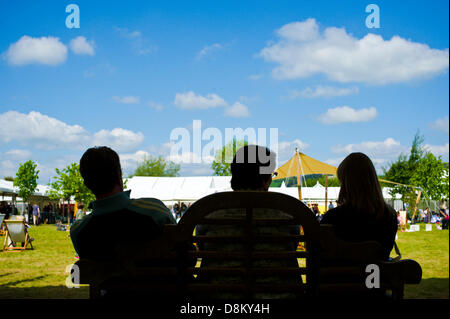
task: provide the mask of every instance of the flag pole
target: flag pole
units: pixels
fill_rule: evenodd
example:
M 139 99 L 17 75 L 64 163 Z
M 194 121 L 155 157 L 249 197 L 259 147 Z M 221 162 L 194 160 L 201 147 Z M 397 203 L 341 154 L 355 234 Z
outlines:
M 325 207 L 324 211 L 327 212 L 327 208 L 328 208 L 327 204 L 328 198 L 328 176 L 329 175 L 325 174 Z
M 299 198 L 300 202 L 302 200 L 301 183 L 300 166 L 301 165 L 299 151 L 298 153 L 298 148 L 295 149 L 296 153 L 296 156 L 298 161 L 297 172 L 297 182 Z

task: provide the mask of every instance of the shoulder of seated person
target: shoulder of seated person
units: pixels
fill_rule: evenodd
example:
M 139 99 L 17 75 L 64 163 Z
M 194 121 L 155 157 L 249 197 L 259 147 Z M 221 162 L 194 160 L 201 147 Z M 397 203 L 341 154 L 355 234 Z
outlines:
M 150 212 L 154 214 L 155 213 L 160 213 L 164 215 L 171 214 L 171 213 L 167 207 L 165 206 L 163 202 L 155 198 L 141 198 L 137 199 L 132 199 L 129 204 L 127 209 L 140 213 L 148 214 Z
M 141 207 L 141 206 L 146 207 L 155 207 L 159 206 L 165 208 L 167 208 L 162 201 L 156 198 L 139 198 L 135 199 L 131 199 L 130 202 L 132 206 L 136 206 Z

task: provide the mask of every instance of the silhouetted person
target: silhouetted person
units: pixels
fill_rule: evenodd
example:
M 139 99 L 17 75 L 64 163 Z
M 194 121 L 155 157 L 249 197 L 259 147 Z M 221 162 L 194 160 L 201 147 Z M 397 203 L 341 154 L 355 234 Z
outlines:
M 119 244 L 129 243 L 145 243 L 157 238 L 162 234 L 164 224 L 175 224 L 175 220 L 166 206 L 159 200 L 154 198 L 130 199 L 130 191 L 123 191 L 122 172 L 119 157 L 116 152 L 107 147 L 95 147 L 87 150 L 83 155 L 80 161 L 80 172 L 84 180 L 84 184 L 89 188 L 96 197 L 96 201 L 91 202 L 92 212 L 74 223 L 71 228 L 71 237 L 74 247 L 80 258 L 105 261 L 111 261 L 116 259 L 115 246 Z
M 335 235 L 342 240 L 354 242 L 371 241 L 375 241 L 381 244 L 384 249 L 383 257 L 387 260 L 394 245 L 397 228 L 397 218 L 394 209 L 385 202 L 382 193 L 375 169 L 370 159 L 364 153 L 352 153 L 345 158 L 338 168 L 337 173 L 341 186 L 337 202 L 338 206 L 328 211 L 321 220 L 321 224 L 329 224 L 333 225 Z
M 275 159 L 276 155 L 267 148 L 255 145 L 249 145 L 241 148 L 237 151 L 230 168 L 232 173 L 231 184 L 232 191 L 256 191 L 267 192 L 272 181 L 272 177 L 275 167 Z M 254 228 L 255 235 L 275 235 L 279 234 L 288 235 L 300 235 L 300 229 L 298 225 L 269 225 Z M 244 232 L 243 226 L 231 226 L 199 225 L 196 229 L 196 235 L 228 235 Z M 299 267 L 296 257 L 287 259 L 269 259 L 253 261 L 253 265 L 257 267 Z M 254 249 L 260 251 L 272 251 L 289 250 L 296 251 L 298 244 L 296 240 L 288 243 L 268 242 L 255 244 Z M 226 243 L 222 244 L 216 243 L 199 243 L 199 250 L 244 251 L 243 243 Z M 279 283 L 289 284 L 296 283 L 301 284 L 301 277 L 294 274 L 290 276 L 279 276 L 275 275 L 265 278 L 255 278 L 255 283 Z M 292 219 L 290 215 L 272 209 L 258 208 L 253 211 L 254 218 Z M 245 209 L 220 209 L 209 214 L 207 218 L 245 218 Z M 201 267 L 211 267 L 220 266 L 239 267 L 244 265 L 244 260 L 230 260 L 224 261 L 202 258 Z M 246 279 L 242 276 L 230 275 L 211 279 L 207 277 L 197 277 L 201 281 L 211 281 L 225 283 L 239 283 Z M 255 298 L 292 298 L 296 296 L 288 292 L 281 292 L 276 294 L 262 293 L 256 293 Z M 241 298 L 240 293 L 235 294 L 219 292 L 213 296 L 221 299 L 236 298 Z

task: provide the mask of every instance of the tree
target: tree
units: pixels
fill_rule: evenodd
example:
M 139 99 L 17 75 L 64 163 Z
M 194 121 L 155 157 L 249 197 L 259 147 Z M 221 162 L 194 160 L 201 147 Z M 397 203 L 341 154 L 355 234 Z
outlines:
M 37 182 L 38 178 L 39 170 L 37 170 L 37 164 L 30 160 L 20 165 L 13 182 L 13 185 L 19 188 L 18 196 L 22 198 L 27 203 L 29 199 L 33 194 L 37 188 Z
M 411 178 L 411 182 L 413 185 L 417 185 L 423 188 L 423 197 L 430 200 L 434 200 L 438 201 L 444 198 L 449 198 L 449 187 L 448 172 L 449 174 L 448 166 L 442 161 L 441 157 L 436 158 L 432 153 L 427 153 L 419 162 Z
M 422 196 L 427 199 L 435 200 L 439 200 L 443 197 L 448 198 L 448 166 L 442 162 L 441 157 L 437 158 L 432 154 L 426 151 L 423 146 L 424 138 L 417 132 L 413 140 L 409 157 L 401 153 L 397 160 L 390 165 L 389 169 L 384 169 L 385 174 L 384 178 L 390 181 L 408 185 L 412 185 L 423 188 Z M 410 187 L 399 185 L 389 185 L 391 195 L 401 194 L 403 202 L 409 202 L 409 207 L 414 211 L 417 195 L 417 189 Z
M 216 151 L 215 157 L 211 167 L 215 173 L 212 173 L 216 176 L 231 176 L 231 172 L 230 165 L 237 150 L 244 146 L 249 144 L 245 141 L 237 141 L 236 139 L 232 139 L 234 140 L 228 143 L 220 150 Z
M 139 176 L 167 176 L 171 177 L 175 176 L 179 176 L 180 165 L 173 162 L 165 159 L 161 156 L 157 157 L 149 156 L 150 157 L 145 156 L 143 161 L 139 163 L 135 171 L 128 177 Z
M 14 178 L 11 176 L 6 176 L 5 175 L 4 180 L 9 181 L 14 181 Z
M 48 192 L 49 198 L 53 200 L 57 200 L 62 199 L 65 201 L 69 202 L 72 197 L 78 202 L 88 205 L 91 201 L 95 200 L 95 195 L 84 185 L 84 181 L 80 173 L 79 164 L 75 163 L 72 163 L 60 171 L 57 167 L 55 170 L 57 175 L 53 177 L 54 181 L 49 184 L 50 188 Z

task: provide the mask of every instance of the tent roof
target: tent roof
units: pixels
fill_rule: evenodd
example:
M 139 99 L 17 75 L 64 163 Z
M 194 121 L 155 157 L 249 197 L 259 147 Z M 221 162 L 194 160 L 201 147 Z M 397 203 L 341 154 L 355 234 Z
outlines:
M 225 191 L 231 191 L 230 182 L 232 176 L 200 176 L 198 177 L 133 177 L 128 180 L 127 189 L 131 191 L 131 198 L 135 198 L 150 197 L 157 198 L 169 205 L 179 201 L 195 201 L 210 194 Z M 316 183 L 316 185 L 302 188 L 303 199 L 317 201 L 323 200 L 325 192 L 324 188 L 320 183 Z M 281 187 L 271 187 L 268 191 L 278 192 L 298 198 L 298 191 L 297 187 L 287 187 L 284 183 Z M 328 187 L 328 200 L 333 201 L 338 198 L 340 187 Z M 389 194 L 389 189 L 383 188 L 383 194 L 385 198 L 392 198 Z
M 308 156 L 302 153 L 296 153 L 291 159 L 275 171 L 278 173 L 274 180 L 293 176 L 315 174 L 320 174 L 337 175 L 337 168 L 330 165 L 319 161 Z
M 12 196 L 13 195 L 17 195 L 19 191 L 19 188 L 14 186 L 12 181 L 7 181 L 3 179 L 0 179 L 0 194 Z M 49 188 L 48 186 L 44 185 L 38 185 L 36 190 L 33 194 L 33 196 L 46 197 L 47 197 L 46 193 Z
M 157 198 L 163 201 L 194 201 L 212 193 L 223 191 L 231 190 L 230 184 L 231 176 L 209 176 L 187 177 L 148 177 L 136 176 L 129 179 L 127 183 L 127 189 L 131 190 L 131 198 L 139 198 L 152 197 Z

